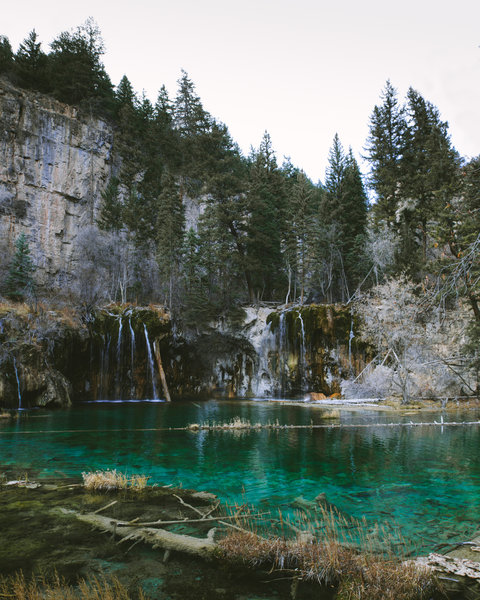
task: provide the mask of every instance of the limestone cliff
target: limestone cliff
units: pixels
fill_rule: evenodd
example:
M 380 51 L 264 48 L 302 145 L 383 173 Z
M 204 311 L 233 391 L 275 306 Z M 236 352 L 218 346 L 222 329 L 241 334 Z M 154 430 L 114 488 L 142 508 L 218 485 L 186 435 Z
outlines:
M 95 222 L 101 202 L 101 193 L 110 178 L 113 167 L 113 128 L 99 119 L 81 114 L 75 108 L 34 92 L 16 89 L 4 80 L 0 80 L 0 230 L 11 246 L 20 233 L 25 232 L 29 238 L 32 255 L 37 268 L 36 276 L 40 283 L 61 283 L 62 276 L 72 271 L 75 239 L 82 228 Z

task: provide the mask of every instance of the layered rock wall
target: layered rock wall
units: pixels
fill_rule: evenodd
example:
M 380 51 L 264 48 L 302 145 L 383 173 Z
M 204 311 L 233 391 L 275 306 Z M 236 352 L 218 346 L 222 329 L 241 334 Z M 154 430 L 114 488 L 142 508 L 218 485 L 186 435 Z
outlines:
M 37 268 L 36 277 L 40 283 L 61 283 L 61 278 L 71 273 L 73 269 L 75 239 L 83 228 L 96 222 L 101 202 L 101 192 L 106 186 L 114 168 L 113 151 L 113 128 L 103 121 L 80 114 L 76 108 L 61 103 L 53 99 L 33 92 L 16 89 L 4 80 L 0 80 L 0 222 L 2 236 L 11 246 L 22 231 L 28 235 L 32 257 Z

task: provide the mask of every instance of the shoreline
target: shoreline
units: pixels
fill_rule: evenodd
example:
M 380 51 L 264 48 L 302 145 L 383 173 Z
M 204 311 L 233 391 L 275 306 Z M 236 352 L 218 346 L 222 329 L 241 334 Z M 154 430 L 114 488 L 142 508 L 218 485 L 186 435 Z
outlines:
M 89 490 L 76 478 L 65 479 L 51 478 L 47 483 L 21 481 L 0 485 L 1 522 L 0 539 L 4 537 L 0 559 L 0 577 L 19 571 L 15 566 L 22 564 L 26 575 L 37 573 L 47 564 L 71 585 L 80 577 L 116 575 L 123 584 L 135 580 L 151 598 L 164 598 L 164 593 L 187 600 L 198 598 L 198 581 L 208 588 L 211 598 L 255 597 L 264 600 L 275 598 L 308 598 L 312 592 L 320 599 L 335 598 L 326 594 L 326 587 L 341 587 L 343 577 L 349 577 L 349 566 L 338 563 L 339 576 L 331 582 L 303 579 L 298 572 L 293 578 L 288 565 L 272 570 L 277 559 L 271 549 L 257 564 L 253 553 L 261 551 L 272 534 L 272 549 L 280 544 L 273 528 L 268 535 L 254 523 L 257 515 L 244 506 L 227 508 L 211 493 L 163 486 L 140 489 Z M 357 562 L 379 560 L 377 567 L 386 571 L 394 564 L 403 572 L 411 568 L 425 574 L 434 570 L 447 580 L 449 591 L 455 596 L 459 589 L 477 588 L 480 581 L 480 562 L 474 562 L 480 540 L 478 536 L 470 542 L 461 543 L 448 553 L 417 557 L 404 562 L 401 553 L 396 561 L 380 559 L 380 549 L 370 543 L 354 552 Z M 309 556 L 317 544 L 332 544 L 341 560 L 343 543 L 332 528 L 326 536 L 310 533 L 306 522 L 301 529 L 291 524 L 287 526 L 288 535 L 281 544 L 300 554 L 308 549 Z M 320 500 L 316 509 L 317 518 L 326 519 L 327 531 L 334 513 L 324 512 Z M 158 534 L 150 530 L 152 517 L 160 528 Z M 232 543 L 221 541 L 232 532 Z M 315 560 L 324 561 L 323 550 Z M 149 587 L 153 579 L 159 580 L 154 587 Z M 181 596 L 172 595 L 174 588 Z

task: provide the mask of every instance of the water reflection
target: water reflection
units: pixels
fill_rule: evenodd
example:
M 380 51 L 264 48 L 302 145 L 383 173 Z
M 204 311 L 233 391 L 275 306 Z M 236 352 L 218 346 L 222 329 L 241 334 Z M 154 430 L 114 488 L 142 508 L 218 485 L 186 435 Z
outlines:
M 420 541 L 421 548 L 430 549 L 440 540 L 466 540 L 477 531 L 476 517 L 480 509 L 480 430 L 478 426 L 460 427 L 416 427 L 401 428 L 377 427 L 244 431 L 177 431 L 168 429 L 194 423 L 227 421 L 235 417 L 263 423 L 276 421 L 293 424 L 323 423 L 323 411 L 314 407 L 277 403 L 211 401 L 202 403 L 185 402 L 170 404 L 138 403 L 85 405 L 61 412 L 30 413 L 14 422 L 3 423 L 0 430 L 0 465 L 30 472 L 36 476 L 79 475 L 82 471 L 109 468 L 150 474 L 152 483 L 178 485 L 212 491 L 231 503 L 247 502 L 291 510 L 296 497 L 312 500 L 321 492 L 343 513 L 360 519 L 364 514 L 369 523 L 398 524 L 404 537 Z M 392 413 L 356 410 L 342 413 L 340 421 L 346 424 L 385 423 L 393 421 Z M 398 421 L 427 420 L 424 415 L 398 417 Z M 470 412 L 465 418 L 473 420 L 479 416 Z M 448 418 L 461 420 L 461 414 Z

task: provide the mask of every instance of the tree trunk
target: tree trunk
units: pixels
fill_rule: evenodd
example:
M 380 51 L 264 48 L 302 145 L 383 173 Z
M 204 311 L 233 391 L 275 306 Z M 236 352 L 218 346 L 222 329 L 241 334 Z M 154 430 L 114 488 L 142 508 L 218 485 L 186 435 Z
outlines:
M 154 352 L 159 372 L 163 390 L 165 396 L 166 402 L 170 402 L 171 400 L 167 384 L 162 362 L 161 358 L 159 340 L 155 339 L 153 344 Z

